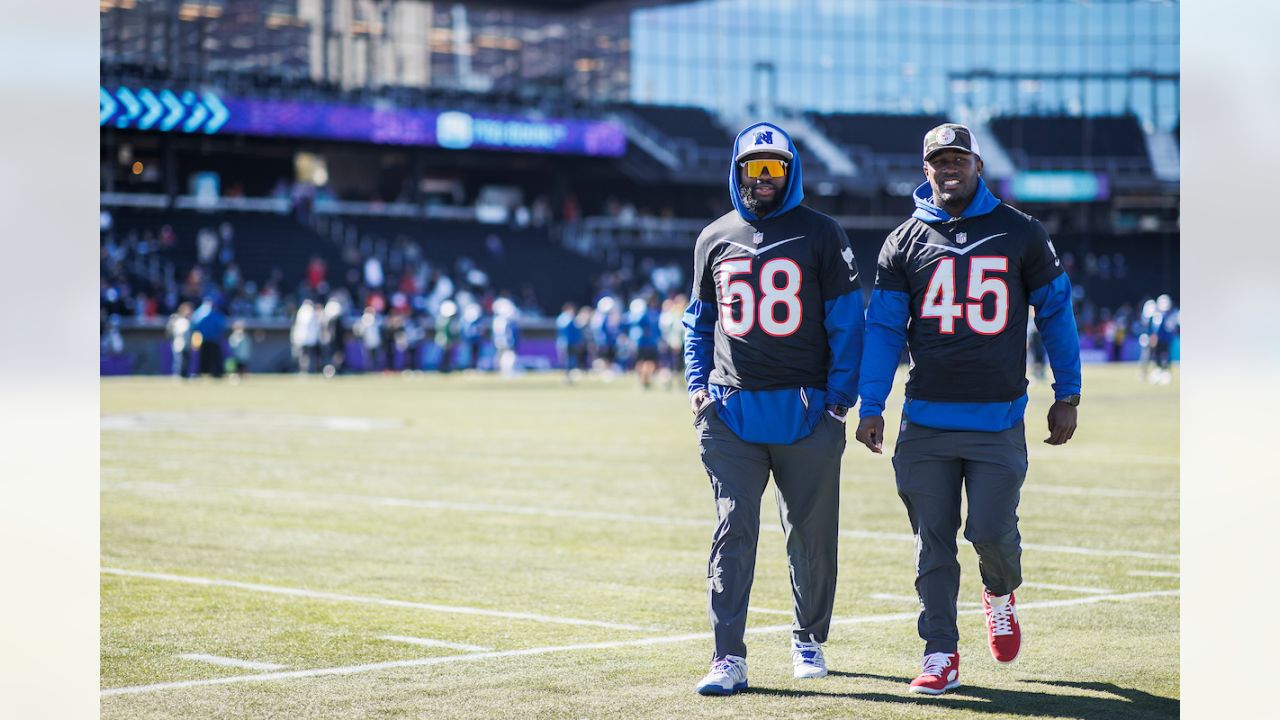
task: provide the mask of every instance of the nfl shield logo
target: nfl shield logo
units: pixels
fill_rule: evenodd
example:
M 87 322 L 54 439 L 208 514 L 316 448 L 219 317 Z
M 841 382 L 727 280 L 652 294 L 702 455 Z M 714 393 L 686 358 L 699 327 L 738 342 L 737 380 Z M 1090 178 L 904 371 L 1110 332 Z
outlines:
M 959 232 L 956 236 L 956 242 L 961 245 L 965 244 L 967 241 L 967 233 L 963 232 Z
M 762 232 L 755 232 L 752 237 L 752 240 L 754 244 L 758 245 L 762 242 L 764 237 Z

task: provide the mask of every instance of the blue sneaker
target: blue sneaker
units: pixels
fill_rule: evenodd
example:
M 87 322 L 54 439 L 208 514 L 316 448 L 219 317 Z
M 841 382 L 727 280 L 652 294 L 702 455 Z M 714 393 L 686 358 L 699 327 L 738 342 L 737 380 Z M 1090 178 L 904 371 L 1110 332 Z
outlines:
M 713 661 L 709 672 L 699 683 L 696 688 L 696 692 L 701 695 L 731 695 L 748 687 L 747 676 L 747 664 L 745 658 L 737 656 L 728 655 Z

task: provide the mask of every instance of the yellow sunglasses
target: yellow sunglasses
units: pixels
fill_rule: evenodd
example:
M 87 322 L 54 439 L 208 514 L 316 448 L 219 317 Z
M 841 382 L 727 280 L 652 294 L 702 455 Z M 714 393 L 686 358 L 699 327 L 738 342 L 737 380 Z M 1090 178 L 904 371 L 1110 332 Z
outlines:
M 766 169 L 772 178 L 780 178 L 786 176 L 787 162 L 779 159 L 757 159 L 744 161 L 739 163 L 745 169 L 747 177 L 752 178 L 758 178 Z

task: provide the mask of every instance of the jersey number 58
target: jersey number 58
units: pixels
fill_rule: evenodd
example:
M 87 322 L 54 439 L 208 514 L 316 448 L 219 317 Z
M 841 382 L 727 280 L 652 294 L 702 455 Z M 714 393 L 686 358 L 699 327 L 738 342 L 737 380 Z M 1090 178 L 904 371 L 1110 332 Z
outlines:
M 940 334 L 954 334 L 956 319 L 963 317 L 973 332 L 984 335 L 994 335 L 1003 331 L 1008 323 L 1009 293 L 1007 284 L 1001 278 L 985 276 L 989 272 L 1008 272 L 1008 258 L 1001 256 L 980 256 L 971 258 L 968 273 L 968 297 L 972 302 L 963 304 L 955 302 L 955 258 L 944 258 L 939 260 L 926 289 L 920 313 L 920 318 L 938 318 Z M 984 316 L 982 299 L 987 294 L 994 294 L 994 314 L 989 318 Z
M 760 270 L 761 295 L 757 309 L 756 289 L 748 279 L 733 279 L 737 275 L 751 275 L 753 258 L 739 258 L 721 262 L 716 280 L 719 286 L 720 319 L 721 327 L 727 335 L 737 337 L 744 336 L 758 323 L 761 329 L 770 336 L 789 336 L 799 328 L 803 315 L 801 302 L 798 296 L 802 280 L 801 268 L 789 258 L 775 258 L 765 262 Z M 735 305 L 740 310 L 735 320 Z

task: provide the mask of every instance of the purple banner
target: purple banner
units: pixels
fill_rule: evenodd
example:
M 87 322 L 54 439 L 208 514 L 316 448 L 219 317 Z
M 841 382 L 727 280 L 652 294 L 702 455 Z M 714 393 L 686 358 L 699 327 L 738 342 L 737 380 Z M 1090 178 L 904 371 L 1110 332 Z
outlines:
M 427 110 L 393 110 L 314 103 L 223 98 L 229 117 L 218 134 L 235 133 L 251 135 L 319 138 L 383 144 L 433 146 L 455 149 L 481 149 L 616 157 L 625 154 L 626 140 L 622 126 L 614 122 L 523 118 L 519 116 Z

